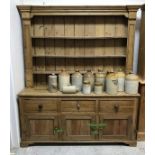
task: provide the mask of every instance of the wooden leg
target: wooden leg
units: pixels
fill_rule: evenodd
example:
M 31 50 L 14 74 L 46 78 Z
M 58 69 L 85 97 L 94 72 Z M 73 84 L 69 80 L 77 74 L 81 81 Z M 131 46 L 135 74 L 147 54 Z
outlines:
M 137 142 L 135 141 L 131 142 L 128 142 L 128 145 L 132 147 L 136 147 L 137 146 Z
M 20 144 L 21 147 L 28 147 L 30 145 L 28 143 L 22 142 Z

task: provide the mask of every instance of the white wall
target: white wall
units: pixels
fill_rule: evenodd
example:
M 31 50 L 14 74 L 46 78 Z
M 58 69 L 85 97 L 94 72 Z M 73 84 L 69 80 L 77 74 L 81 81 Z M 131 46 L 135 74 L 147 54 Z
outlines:
M 21 25 L 20 18 L 18 12 L 16 8 L 16 4 L 21 4 L 48 5 L 116 5 L 137 4 L 143 4 L 145 0 L 79 0 L 75 1 L 71 0 L 11 0 L 10 3 L 10 8 L 11 16 L 10 14 L 11 20 L 10 30 L 11 36 L 11 65 L 11 82 L 11 88 L 10 105 L 11 103 L 10 110 L 10 117 L 11 115 L 10 122 L 11 126 L 10 124 L 11 130 L 10 128 L 11 136 L 11 146 L 12 148 L 17 147 L 19 147 L 19 140 L 20 142 L 19 133 L 19 129 L 18 114 L 16 98 L 18 93 L 24 88 L 24 74 L 23 57 L 22 38 Z M 136 73 L 137 67 L 137 57 L 139 46 L 139 31 L 141 14 L 140 11 L 137 15 L 137 20 L 135 42 L 135 51 L 134 70 Z
M 10 56 L 11 54 L 10 67 L 11 72 L 10 75 L 10 85 L 11 83 L 10 90 L 10 125 L 11 143 L 11 147 L 18 147 L 19 145 L 19 128 L 18 115 L 18 111 L 16 99 L 17 95 L 24 87 L 24 76 L 23 57 L 22 36 L 21 29 L 21 23 L 18 12 L 16 8 L 16 4 L 20 2 L 20 0 L 11 0 L 10 3 L 10 52 L 11 50 Z

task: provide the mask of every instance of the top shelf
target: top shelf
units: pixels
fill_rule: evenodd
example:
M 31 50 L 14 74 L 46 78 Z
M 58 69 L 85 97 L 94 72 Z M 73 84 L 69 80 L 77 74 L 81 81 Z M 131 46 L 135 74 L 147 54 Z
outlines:
M 32 39 L 127 39 L 127 36 L 106 36 L 108 37 L 104 36 L 31 36 Z

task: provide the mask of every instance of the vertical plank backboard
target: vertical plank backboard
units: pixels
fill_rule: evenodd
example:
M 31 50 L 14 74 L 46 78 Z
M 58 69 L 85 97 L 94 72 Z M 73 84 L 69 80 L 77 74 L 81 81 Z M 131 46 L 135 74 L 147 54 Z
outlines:
M 72 36 L 72 38 L 75 34 L 73 33 L 75 33 L 74 22 L 74 17 L 68 16 L 69 17 L 65 17 L 65 36 Z M 74 50 L 75 50 L 74 44 L 74 40 L 65 40 L 65 56 L 74 56 L 75 54 Z M 71 71 L 75 70 L 74 69 L 74 59 L 67 59 L 66 57 L 66 63 L 65 61 L 66 65 L 66 70 Z
M 65 17 L 65 23 L 64 21 L 65 25 L 65 31 L 64 29 L 65 33 L 65 36 L 74 36 L 74 31 L 75 33 L 74 26 L 74 17 L 68 16 L 69 17 Z
M 83 35 L 88 36 L 95 36 L 95 29 L 96 31 L 95 24 L 95 18 L 93 17 L 89 17 L 89 16 L 85 18 L 85 24 L 84 29 L 85 27 L 84 32 L 85 34 Z
M 66 70 L 64 69 L 66 69 L 65 62 L 65 58 L 56 58 L 55 60 L 56 64 L 55 62 L 56 66 L 56 71 Z
M 114 70 L 113 66 L 114 68 L 113 63 L 114 60 L 111 58 L 106 58 L 104 59 L 103 60 L 103 68 L 105 72 L 109 71 L 113 71 Z
M 44 43 L 44 39 L 38 39 L 34 40 L 34 47 L 35 45 L 34 50 L 36 52 L 34 52 L 36 56 L 45 56 L 45 52 Z
M 75 54 L 75 50 L 74 52 L 75 49 L 74 44 L 74 40 L 65 40 L 65 55 L 66 57 L 69 56 L 74 56 Z M 66 63 L 65 61 L 66 65 L 66 70 L 70 70 L 68 71 L 74 70 L 74 59 L 68 59 L 66 58 Z
M 58 16 L 59 17 L 55 17 L 55 36 L 64 36 L 65 34 L 64 17 Z M 57 40 L 56 38 L 55 43 L 55 54 L 58 56 L 65 56 L 64 44 L 64 40 Z M 61 59 L 56 59 L 56 70 L 59 71 L 65 68 L 65 59 L 63 58 L 59 58 Z
M 45 71 L 45 58 L 43 57 L 39 58 L 36 58 L 35 63 L 36 67 L 36 71 Z
M 84 59 L 85 71 L 89 70 L 94 71 L 94 59 L 92 58 L 87 58 L 89 59 Z
M 95 54 L 93 55 L 98 56 L 104 56 L 104 47 L 105 49 L 104 44 L 105 46 L 104 40 L 95 40 Z
M 116 22 L 116 36 L 119 37 L 127 37 L 127 19 L 124 17 L 117 17 L 115 18 Z
M 34 20 L 34 26 L 33 30 L 34 32 L 34 36 L 42 36 L 43 38 L 44 34 L 44 28 L 43 17 L 35 17 Z
M 45 67 L 46 71 L 51 71 L 51 72 L 56 70 L 55 65 L 55 58 L 50 59 L 52 58 L 46 58 L 45 61 L 45 65 L 46 69 Z
M 96 60 L 95 58 L 94 65 L 94 71 L 97 72 L 99 68 L 100 69 L 103 70 L 103 62 L 104 58 L 97 58 Z
M 75 40 L 75 56 L 78 56 L 76 57 L 80 56 L 84 56 L 84 40 Z M 75 69 L 82 70 L 83 72 L 84 68 L 84 61 L 81 57 L 81 59 L 75 59 Z
M 91 17 L 86 17 L 85 20 L 85 25 L 84 36 L 87 36 L 85 37 L 89 36 L 92 37 L 90 36 L 95 36 L 96 34 L 95 29 L 96 31 L 95 23 L 96 21 L 94 17 L 90 16 Z M 86 58 L 88 56 L 94 56 L 95 53 L 94 50 L 95 49 L 94 46 L 95 45 L 94 40 L 85 40 L 85 48 L 84 50 Z M 92 59 L 86 59 L 84 60 L 85 70 L 94 70 L 94 59 L 90 58 Z
M 111 17 L 109 16 L 104 18 L 105 25 L 104 29 L 104 33 L 106 37 L 114 37 L 115 35 L 115 17 Z
M 46 16 L 44 18 L 44 30 L 45 36 L 54 36 L 55 34 L 55 30 L 54 17 L 52 17 L 48 16 L 50 17 Z
M 66 60 L 65 64 L 66 64 L 65 68 L 66 66 L 66 71 L 74 71 L 76 69 L 74 67 L 75 59 L 71 58 L 67 58 L 64 60 Z
M 95 54 L 95 47 L 94 49 L 95 40 L 85 40 L 85 47 L 84 52 L 85 56 L 94 56 Z
M 45 55 L 48 56 L 54 56 L 55 54 L 54 41 L 54 39 L 45 39 Z
M 117 39 L 119 40 L 115 40 L 115 53 L 114 51 L 115 55 L 119 56 L 120 55 L 126 55 L 126 49 L 127 43 L 126 39 Z
M 44 74 L 40 74 L 36 75 L 36 88 L 39 89 L 46 89 L 47 87 L 46 75 Z
M 114 61 L 114 71 L 121 71 L 119 70 L 125 71 L 125 59 L 123 58 L 121 59 L 114 59 L 113 63 Z
M 81 16 L 75 18 L 75 36 L 84 36 L 84 28 L 85 18 L 83 17 L 79 17 Z M 84 40 L 75 40 L 75 56 L 84 56 Z M 85 70 L 84 69 L 84 67 L 83 63 L 84 65 L 84 60 L 82 59 L 75 59 L 75 61 L 74 66 L 75 64 L 75 69 L 77 69 L 81 71 Z
M 104 55 L 110 55 L 111 56 L 112 55 L 113 56 L 115 52 L 115 47 L 114 40 L 112 39 L 108 39 L 110 40 L 106 40 L 104 41 L 105 45 L 104 50 Z
M 84 36 L 84 29 L 85 31 L 84 27 L 85 19 L 84 17 L 79 17 L 81 16 L 75 18 L 75 36 Z
M 95 27 L 97 28 L 95 28 L 96 36 L 104 36 L 104 26 L 105 28 L 104 23 L 104 17 L 100 16 L 102 17 L 95 17 L 96 19 L 95 25 L 96 23 Z

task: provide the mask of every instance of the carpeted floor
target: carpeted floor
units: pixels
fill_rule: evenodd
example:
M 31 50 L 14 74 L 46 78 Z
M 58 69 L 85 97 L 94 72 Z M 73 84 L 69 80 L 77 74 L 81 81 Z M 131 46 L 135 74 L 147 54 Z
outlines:
M 137 147 L 132 147 L 120 145 L 96 145 L 76 146 L 33 146 L 25 148 L 21 148 L 15 149 L 11 151 L 13 153 L 10 155 L 145 155 L 145 143 L 143 142 L 138 142 L 137 145 Z

